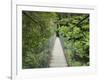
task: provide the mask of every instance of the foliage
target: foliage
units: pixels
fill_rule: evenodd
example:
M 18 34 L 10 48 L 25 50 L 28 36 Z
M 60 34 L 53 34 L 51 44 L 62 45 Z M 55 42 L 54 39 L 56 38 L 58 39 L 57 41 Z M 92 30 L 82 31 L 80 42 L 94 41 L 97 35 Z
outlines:
M 51 48 L 48 46 L 54 42 L 54 40 L 53 38 L 51 43 L 50 40 L 51 36 L 55 34 L 55 27 L 56 25 L 54 23 L 56 19 L 56 14 L 54 13 L 42 12 L 44 13 L 40 12 L 35 12 L 27 11 L 23 11 L 22 14 L 22 57 L 23 55 L 22 60 L 23 58 L 22 63 L 23 63 L 22 66 L 24 68 L 33 68 L 44 67 L 48 67 L 49 57 Z M 55 36 L 52 37 L 55 38 Z
M 58 31 L 60 36 L 60 38 L 64 47 L 65 55 L 68 62 L 69 66 L 80 66 L 89 65 L 89 15 L 87 14 L 81 14 L 69 13 L 65 13 L 47 12 L 42 12 L 22 11 L 22 67 L 23 69 L 34 68 L 38 68 L 49 67 L 49 59 L 51 55 L 49 54 L 53 51 L 52 50 L 56 36 L 55 35 L 56 31 Z
M 77 14 L 79 15 L 75 14 L 77 15 L 73 14 L 69 14 L 70 16 L 69 18 L 68 15 L 65 15 L 66 19 L 68 18 L 69 19 L 68 23 L 67 21 L 65 25 L 60 24 L 62 25 L 59 27 L 60 37 L 61 38 L 63 38 L 65 50 L 65 55 L 68 62 L 69 66 L 76 66 L 89 65 L 89 17 L 86 17 L 90 15 L 86 14 Z

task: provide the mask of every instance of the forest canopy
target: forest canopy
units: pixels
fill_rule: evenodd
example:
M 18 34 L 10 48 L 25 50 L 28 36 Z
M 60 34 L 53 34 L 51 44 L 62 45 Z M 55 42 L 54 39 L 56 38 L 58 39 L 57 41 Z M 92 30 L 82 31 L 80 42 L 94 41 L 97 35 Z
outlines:
M 69 66 L 89 66 L 89 14 L 75 13 L 66 13 L 50 12 L 26 11 L 22 11 L 22 67 L 23 69 L 34 68 L 44 68 L 49 67 L 49 62 L 53 46 L 54 46 L 54 43 L 57 36 L 56 36 L 58 33 L 64 52 L 64 54 L 66 58 L 66 60 Z

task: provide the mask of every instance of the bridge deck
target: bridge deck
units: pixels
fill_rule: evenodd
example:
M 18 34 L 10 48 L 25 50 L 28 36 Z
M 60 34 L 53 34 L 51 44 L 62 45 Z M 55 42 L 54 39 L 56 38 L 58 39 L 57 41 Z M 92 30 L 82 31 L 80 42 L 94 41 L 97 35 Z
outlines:
M 66 59 L 64 55 L 63 49 L 60 42 L 60 39 L 57 37 L 55 41 L 54 47 L 52 53 L 51 54 L 51 58 L 49 66 L 52 67 L 66 67 L 67 65 Z

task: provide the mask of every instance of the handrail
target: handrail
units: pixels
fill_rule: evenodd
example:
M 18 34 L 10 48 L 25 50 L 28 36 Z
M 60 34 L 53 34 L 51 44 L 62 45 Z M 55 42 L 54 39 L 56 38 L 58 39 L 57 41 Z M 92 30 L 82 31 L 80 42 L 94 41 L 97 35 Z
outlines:
M 88 19 L 89 15 L 85 17 L 81 20 L 81 21 L 76 24 L 76 26 L 79 26 L 84 20 Z

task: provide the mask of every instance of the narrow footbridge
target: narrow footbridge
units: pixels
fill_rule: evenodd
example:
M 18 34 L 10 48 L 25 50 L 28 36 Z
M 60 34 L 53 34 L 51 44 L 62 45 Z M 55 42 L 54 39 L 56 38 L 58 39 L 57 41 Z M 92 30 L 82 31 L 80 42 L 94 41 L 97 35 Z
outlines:
M 66 59 L 64 54 L 63 50 L 59 37 L 56 37 L 55 43 L 54 44 L 53 51 L 52 51 L 50 60 L 49 67 L 66 67 L 67 65 Z

